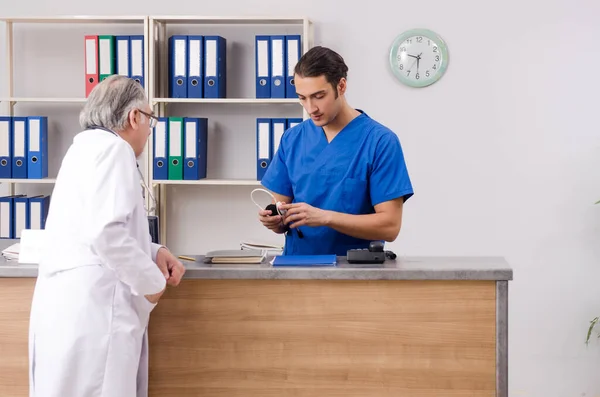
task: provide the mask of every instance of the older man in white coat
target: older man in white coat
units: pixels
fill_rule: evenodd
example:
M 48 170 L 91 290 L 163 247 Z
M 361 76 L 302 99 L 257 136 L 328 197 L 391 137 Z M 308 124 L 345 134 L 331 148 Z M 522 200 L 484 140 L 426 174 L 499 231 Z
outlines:
M 84 131 L 77 134 L 63 160 L 52 195 L 45 233 L 47 246 L 42 256 L 32 305 L 30 327 L 30 397 L 130 397 L 147 395 L 147 326 L 150 314 L 168 284 L 178 285 L 184 273 L 184 267 L 166 248 L 152 243 L 136 159 L 142 153 L 156 119 L 153 115 L 141 86 L 133 80 L 120 76 L 113 76 L 100 83 L 92 92 L 79 118 Z

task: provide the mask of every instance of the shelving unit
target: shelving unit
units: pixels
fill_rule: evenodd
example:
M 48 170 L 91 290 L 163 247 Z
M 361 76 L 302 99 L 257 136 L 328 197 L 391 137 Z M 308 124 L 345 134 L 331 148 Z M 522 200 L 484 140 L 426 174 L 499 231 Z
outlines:
M 263 112 L 270 109 L 290 113 L 289 117 L 307 119 L 307 115 L 296 98 L 255 98 L 254 91 L 246 89 L 250 86 L 254 87 L 254 79 L 250 82 L 238 76 L 240 84 L 246 87 L 244 94 L 215 99 L 209 98 L 168 98 L 168 47 L 169 29 L 186 30 L 191 34 L 205 35 L 207 31 L 227 38 L 228 66 L 227 75 L 228 95 L 230 84 L 237 79 L 231 65 L 240 62 L 246 73 L 255 73 L 254 58 L 254 34 L 242 35 L 245 40 L 252 40 L 252 50 L 241 57 L 231 54 L 230 46 L 236 43 L 236 39 L 230 40 L 225 32 L 237 29 L 254 29 L 256 34 L 270 34 L 274 28 L 278 32 L 290 30 L 302 37 L 302 55 L 313 46 L 313 23 L 306 18 L 282 17 L 257 17 L 167 16 L 77 16 L 0 18 L 5 27 L 6 85 L 0 89 L 0 108 L 2 115 L 14 116 L 18 104 L 61 107 L 75 105 L 79 109 L 87 100 L 83 94 L 84 69 L 83 33 L 77 33 L 81 38 L 76 47 L 67 49 L 71 56 L 80 56 L 80 73 L 73 77 L 73 85 L 81 84 L 82 96 L 38 96 L 22 92 L 15 93 L 15 59 L 14 28 L 16 24 L 54 25 L 58 26 L 81 25 L 86 34 L 97 34 L 93 26 L 112 25 L 137 25 L 136 32 L 144 35 L 144 60 L 145 90 L 151 105 L 159 117 L 175 116 L 181 106 L 188 112 L 197 112 L 198 117 L 207 117 L 211 121 L 211 112 L 227 110 L 226 122 L 234 119 L 240 113 L 245 113 L 245 118 L 250 118 L 248 111 Z M 184 180 L 152 180 L 153 149 L 152 135 L 140 160 L 144 181 L 152 189 L 157 208 L 152 214 L 160 217 L 161 243 L 167 244 L 167 193 L 170 186 L 192 185 L 203 186 L 260 186 L 260 181 L 248 177 L 248 166 L 244 163 L 242 173 L 237 177 L 212 176 L 210 167 L 208 178 L 194 181 Z M 55 174 L 45 179 L 0 179 L 0 183 L 9 185 L 9 194 L 15 194 L 15 185 L 30 185 L 35 184 L 50 185 L 55 183 Z M 249 133 L 255 143 L 255 123 L 228 133 L 248 139 L 243 154 L 255 156 L 255 145 L 249 146 Z M 52 132 L 49 127 L 49 156 L 56 156 L 52 142 Z M 151 196 L 146 193 L 146 208 L 154 207 Z M 64 46 L 59 43 L 57 48 L 64 51 Z
M 308 117 L 296 98 L 255 98 L 255 93 L 252 88 L 240 95 L 228 96 L 233 90 L 230 85 L 236 77 L 232 71 L 234 62 L 241 69 L 255 73 L 254 34 L 267 34 L 275 26 L 299 29 L 302 40 L 302 55 L 313 46 L 313 23 L 306 18 L 280 17 L 222 17 L 182 16 L 150 16 L 149 21 L 149 54 L 151 67 L 150 72 L 150 101 L 159 117 L 181 116 L 173 107 L 184 104 L 189 113 L 190 106 L 196 106 L 198 117 L 208 117 L 210 133 L 211 110 L 201 105 L 225 105 L 235 118 L 235 109 L 241 109 L 232 105 L 245 107 L 282 106 L 297 105 L 296 114 L 292 117 Z M 168 98 L 169 73 L 168 40 L 172 34 L 219 35 L 227 38 L 227 73 L 228 97 L 216 99 L 210 98 Z M 210 163 L 207 179 L 198 180 L 151 180 L 158 203 L 158 214 L 160 221 L 161 243 L 167 244 L 167 228 L 168 190 L 169 186 L 191 185 L 202 186 L 260 186 L 260 180 L 244 178 L 210 178 Z M 245 39 L 252 42 L 251 48 L 243 59 L 235 56 L 231 47 L 236 45 L 235 40 L 230 40 L 227 33 L 238 28 L 248 29 L 250 27 L 256 30 Z M 233 132 L 237 136 L 250 134 L 255 142 L 255 121 L 246 128 Z M 150 145 L 150 160 L 149 169 L 152 174 L 152 145 Z M 256 81 L 252 78 L 251 85 L 247 81 L 239 83 L 254 87 Z M 255 145 L 245 148 L 255 155 Z M 169 28 L 178 32 L 176 33 L 168 32 Z

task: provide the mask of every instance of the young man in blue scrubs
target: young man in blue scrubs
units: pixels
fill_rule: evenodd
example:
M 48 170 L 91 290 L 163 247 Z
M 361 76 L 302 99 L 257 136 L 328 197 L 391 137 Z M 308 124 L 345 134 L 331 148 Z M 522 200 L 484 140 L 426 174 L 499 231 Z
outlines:
M 344 257 L 349 249 L 368 248 L 370 242 L 377 240 L 392 241 L 396 239 L 401 228 L 403 204 L 414 193 L 399 140 L 396 134 L 361 111 L 350 106 L 345 99 L 348 69 L 342 57 L 328 48 L 314 47 L 302 56 L 295 68 L 295 83 L 297 95 L 310 118 L 285 132 L 262 181 L 262 185 L 273 193 L 277 201 L 285 203 L 280 208 L 287 211 L 284 218 L 267 210 L 259 211 L 259 219 L 268 228 L 277 233 L 286 233 L 284 255 L 297 255 L 336 254 Z

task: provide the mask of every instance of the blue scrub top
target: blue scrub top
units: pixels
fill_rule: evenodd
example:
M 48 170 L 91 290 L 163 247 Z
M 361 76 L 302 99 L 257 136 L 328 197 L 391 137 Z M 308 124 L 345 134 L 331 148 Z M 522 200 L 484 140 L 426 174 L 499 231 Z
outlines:
M 401 197 L 406 200 L 414 194 L 398 136 L 389 129 L 372 119 L 360 109 L 361 114 L 353 120 L 329 143 L 322 127 L 317 127 L 310 118 L 284 132 L 279 146 L 261 182 L 264 187 L 276 193 L 293 198 L 293 202 L 304 202 L 317 208 L 350 214 L 375 214 L 374 205 Z M 300 226 L 304 238 L 299 238 L 295 228 L 287 234 L 283 255 L 307 255 L 330 254 L 345 256 L 349 249 L 368 248 L 370 241 L 356 238 L 340 233 L 329 227 L 318 227 Z

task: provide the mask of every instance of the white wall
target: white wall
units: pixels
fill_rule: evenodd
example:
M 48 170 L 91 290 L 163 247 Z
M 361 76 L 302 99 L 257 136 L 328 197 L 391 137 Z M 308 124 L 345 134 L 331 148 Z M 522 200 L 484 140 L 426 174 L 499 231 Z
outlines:
M 143 2 L 104 1 L 101 5 L 72 0 L 47 1 L 34 0 L 3 5 L 3 14 L 15 15 L 108 14 L 303 15 L 315 21 L 315 43 L 330 46 L 342 54 L 350 67 L 348 101 L 393 129 L 401 138 L 416 193 L 407 204 L 401 237 L 390 247 L 401 255 L 504 255 L 515 269 L 515 279 L 510 285 L 510 396 L 563 397 L 595 396 L 600 394 L 600 342 L 586 348 L 583 342 L 589 320 L 600 313 L 599 271 L 600 253 L 600 208 L 591 204 L 600 197 L 600 141 L 597 121 L 600 53 L 598 49 L 600 3 L 588 0 L 520 1 L 431 0 L 426 2 L 393 2 L 387 7 L 382 0 L 372 0 L 355 7 L 346 2 L 311 0 L 292 2 L 265 0 L 202 2 L 148 0 Z M 190 252 L 232 247 L 256 232 L 266 240 L 279 241 L 257 225 L 255 207 L 249 200 L 250 187 L 170 187 L 169 238 L 172 249 Z M 434 86 L 420 90 L 410 90 L 395 82 L 387 66 L 388 46 L 399 32 L 412 27 L 427 27 L 440 33 L 450 45 L 450 66 L 446 76 Z M 75 74 L 61 81 L 65 96 L 79 91 Z M 234 113 L 251 111 L 238 106 L 230 109 Z M 81 62 L 69 67 L 78 73 Z M 226 193 L 234 196 L 229 202 L 222 199 Z M 19 41 L 33 39 L 24 32 Z M 67 123 L 74 130 L 76 120 Z

